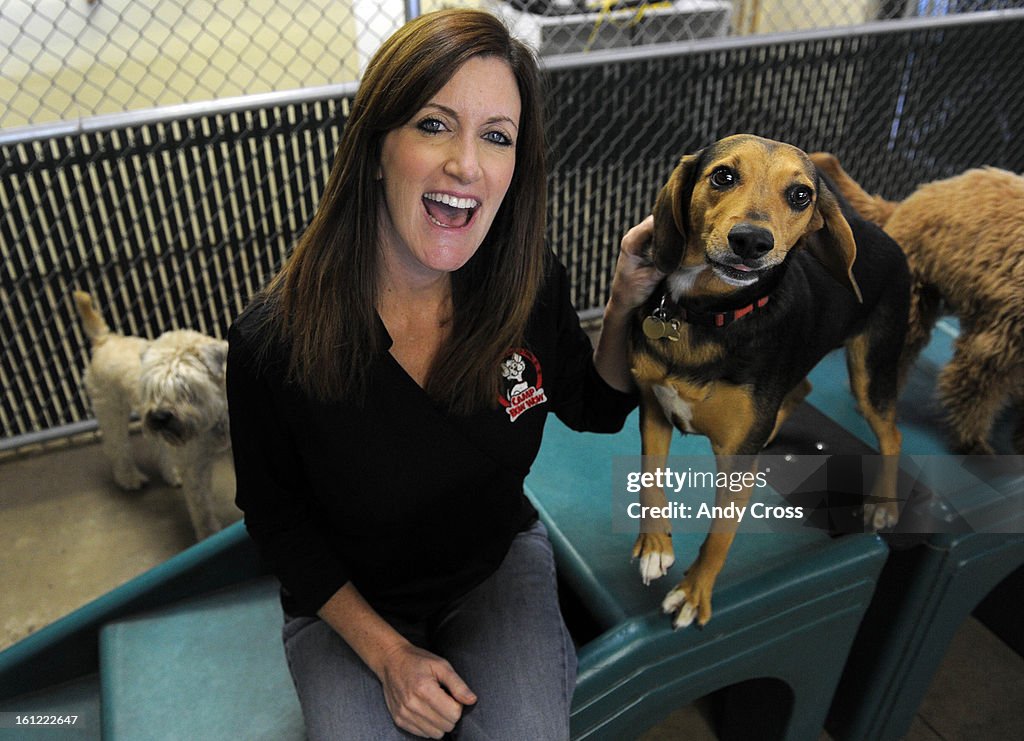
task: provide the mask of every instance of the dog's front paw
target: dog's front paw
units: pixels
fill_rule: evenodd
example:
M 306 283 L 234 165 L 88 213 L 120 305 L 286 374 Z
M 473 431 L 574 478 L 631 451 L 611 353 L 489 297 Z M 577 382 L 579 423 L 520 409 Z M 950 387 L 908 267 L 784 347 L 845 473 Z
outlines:
M 117 466 L 114 471 L 114 478 L 116 483 L 122 490 L 129 491 L 136 491 L 141 489 L 149 480 L 147 476 L 134 465 Z
M 898 522 L 899 516 L 898 507 L 896 501 L 885 501 L 877 503 L 865 503 L 863 510 L 863 521 L 866 528 L 875 531 L 885 530 L 895 527 Z
M 173 487 L 178 488 L 182 487 L 183 481 L 181 474 L 177 468 L 171 467 L 173 468 L 164 468 L 161 472 L 163 478 L 166 484 Z
M 194 529 L 197 541 L 201 541 L 219 532 L 223 529 L 220 523 L 215 519 L 208 519 L 202 522 L 194 524 Z
M 711 595 L 713 588 L 713 580 L 702 579 L 697 575 L 701 572 L 696 568 L 691 568 L 684 579 L 672 590 L 667 594 L 662 604 L 663 611 L 667 614 L 674 614 L 673 623 L 673 629 L 687 627 L 693 623 L 695 618 L 699 627 L 704 625 L 711 619 Z
M 670 533 L 641 533 L 635 542 L 632 553 L 633 560 L 639 559 L 639 570 L 644 584 L 649 585 L 651 581 L 664 576 L 674 563 L 674 551 Z

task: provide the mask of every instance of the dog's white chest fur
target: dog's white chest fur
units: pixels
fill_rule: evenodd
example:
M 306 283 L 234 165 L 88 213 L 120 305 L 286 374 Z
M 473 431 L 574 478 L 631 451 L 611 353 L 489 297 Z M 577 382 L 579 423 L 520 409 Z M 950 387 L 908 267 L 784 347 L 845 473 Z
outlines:
M 690 402 L 682 398 L 676 390 L 670 386 L 662 385 L 654 385 L 653 391 L 667 418 L 673 421 L 684 430 L 689 433 L 696 433 L 697 431 L 693 426 L 693 409 Z

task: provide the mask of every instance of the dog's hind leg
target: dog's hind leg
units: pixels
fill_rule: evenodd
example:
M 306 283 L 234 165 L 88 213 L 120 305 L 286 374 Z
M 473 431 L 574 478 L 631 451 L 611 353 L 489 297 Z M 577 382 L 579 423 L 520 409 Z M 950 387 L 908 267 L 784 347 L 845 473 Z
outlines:
M 846 343 L 846 355 L 851 387 L 859 408 L 878 440 L 881 466 L 870 495 L 865 497 L 864 514 L 865 525 L 877 530 L 895 526 L 899 516 L 897 489 L 899 458 L 902 439 L 896 423 L 896 406 L 899 356 L 902 346 L 902 336 L 898 342 L 884 339 L 874 340 L 868 332 L 854 337 Z
M 997 333 L 975 332 L 969 330 L 960 334 L 955 343 L 954 356 L 940 373 L 938 383 L 938 396 L 946 412 L 952 435 L 952 448 L 956 453 L 989 455 L 994 452 L 988 440 L 995 417 L 1004 406 L 1022 371 L 1011 348 L 1007 348 L 1005 338 Z
M 795 408 L 799 406 L 810 393 L 812 389 L 812 385 L 808 379 L 804 378 L 799 384 L 790 391 L 784 399 L 777 415 L 774 428 L 765 443 L 765 447 L 771 444 L 777 435 L 782 426 L 791 414 Z

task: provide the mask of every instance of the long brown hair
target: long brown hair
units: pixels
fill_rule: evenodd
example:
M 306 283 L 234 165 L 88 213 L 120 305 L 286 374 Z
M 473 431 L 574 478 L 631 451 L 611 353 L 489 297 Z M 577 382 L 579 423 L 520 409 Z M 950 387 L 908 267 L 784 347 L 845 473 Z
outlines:
M 426 391 L 437 403 L 455 414 L 467 414 L 495 404 L 499 390 L 499 363 L 507 351 L 519 345 L 543 275 L 546 202 L 546 168 L 539 74 L 532 50 L 511 36 L 501 21 L 485 11 L 456 9 L 426 14 L 404 25 L 385 42 L 368 65 L 353 104 L 317 211 L 288 260 L 263 293 L 269 307 L 268 341 L 283 343 L 289 350 L 289 377 L 311 396 L 320 400 L 358 402 L 365 397 L 372 362 L 383 350 L 377 315 L 378 216 L 384 196 L 382 186 L 376 179 L 384 134 L 405 123 L 435 95 L 467 60 L 481 55 L 507 61 L 517 82 L 521 105 L 514 174 L 503 202 L 481 247 L 452 277 L 453 322 L 448 338 L 439 350 L 427 378 Z

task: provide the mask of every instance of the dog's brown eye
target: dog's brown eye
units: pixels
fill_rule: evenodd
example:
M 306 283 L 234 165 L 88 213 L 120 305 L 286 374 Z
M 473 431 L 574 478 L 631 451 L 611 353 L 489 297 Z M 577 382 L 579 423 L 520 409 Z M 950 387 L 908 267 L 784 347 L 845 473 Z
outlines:
M 788 200 L 792 207 L 802 210 L 810 204 L 812 199 L 812 191 L 807 186 L 794 186 L 788 191 L 787 196 Z
M 718 189 L 723 189 L 728 188 L 735 184 L 737 179 L 734 171 L 727 167 L 722 166 L 715 169 L 711 174 L 709 180 L 712 186 Z

